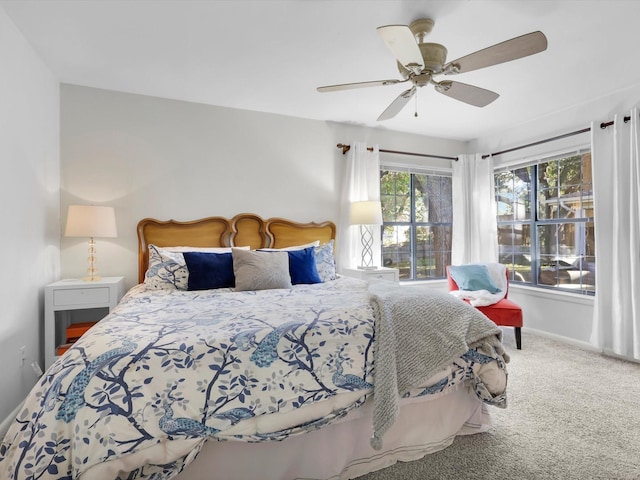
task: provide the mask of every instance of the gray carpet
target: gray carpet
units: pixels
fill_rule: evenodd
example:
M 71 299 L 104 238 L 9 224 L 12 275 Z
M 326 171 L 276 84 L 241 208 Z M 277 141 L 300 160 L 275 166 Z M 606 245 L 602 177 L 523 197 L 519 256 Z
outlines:
M 494 425 L 488 433 L 459 437 L 446 449 L 413 462 L 403 463 L 363 476 L 357 480 L 457 479 L 492 480 L 512 479 L 533 480 L 538 479 L 579 480 L 592 479 L 621 480 L 640 479 L 640 364 L 610 358 L 569 345 L 523 332 L 523 351 L 516 350 L 512 331 L 505 330 L 505 344 L 510 355 L 507 409 L 490 408 Z

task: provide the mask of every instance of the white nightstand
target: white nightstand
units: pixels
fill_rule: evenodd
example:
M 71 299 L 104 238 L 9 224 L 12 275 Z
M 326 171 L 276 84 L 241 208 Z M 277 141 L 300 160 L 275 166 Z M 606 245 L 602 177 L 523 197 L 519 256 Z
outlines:
M 114 308 L 125 293 L 124 277 L 105 277 L 98 281 L 88 282 L 78 279 L 66 279 L 55 282 L 45 287 L 44 349 L 45 357 L 45 370 L 56 360 L 56 349 L 59 344 L 64 343 L 64 331 L 70 323 L 70 311 L 106 308 L 110 311 Z M 94 319 L 99 321 L 104 315 Z
M 399 282 L 399 270 L 395 268 L 382 267 L 378 267 L 374 269 L 343 268 L 342 273 L 344 275 L 365 280 L 369 280 L 374 278 L 388 280 L 397 283 Z

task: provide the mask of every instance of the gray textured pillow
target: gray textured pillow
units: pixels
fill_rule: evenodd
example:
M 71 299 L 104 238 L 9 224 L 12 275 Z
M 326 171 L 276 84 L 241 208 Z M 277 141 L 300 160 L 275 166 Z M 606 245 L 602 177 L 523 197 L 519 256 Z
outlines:
M 235 290 L 237 291 L 288 288 L 292 287 L 289 269 L 289 257 L 287 251 L 277 252 L 270 252 L 250 251 L 233 248 L 232 250 L 233 266 L 235 278 Z

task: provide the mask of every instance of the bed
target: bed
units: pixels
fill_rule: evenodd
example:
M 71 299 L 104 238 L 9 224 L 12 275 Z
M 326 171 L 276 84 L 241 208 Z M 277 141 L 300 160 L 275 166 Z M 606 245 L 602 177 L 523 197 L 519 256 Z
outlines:
M 506 407 L 507 357 L 501 343 L 501 331 L 473 308 L 448 295 L 404 287 L 388 282 L 367 282 L 336 275 L 334 257 L 336 229 L 332 222 L 300 223 L 280 218 L 264 219 L 254 214 L 241 214 L 232 218 L 214 217 L 188 222 L 145 219 L 138 223 L 139 280 L 118 305 L 47 370 L 28 397 L 0 446 L 0 477 L 10 479 L 61 478 L 104 479 L 210 479 L 215 471 L 215 479 L 351 479 L 400 461 L 410 461 L 447 447 L 457 435 L 484 432 L 491 426 L 488 406 Z

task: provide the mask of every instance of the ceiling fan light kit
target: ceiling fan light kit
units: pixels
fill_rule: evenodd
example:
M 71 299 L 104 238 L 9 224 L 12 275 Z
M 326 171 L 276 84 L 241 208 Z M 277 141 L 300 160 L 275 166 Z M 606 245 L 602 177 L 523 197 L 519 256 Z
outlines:
M 396 116 L 416 93 L 417 88 L 432 84 L 436 91 L 456 100 L 478 107 L 484 107 L 497 99 L 500 94 L 475 86 L 451 80 L 436 81 L 434 77 L 438 75 L 454 75 L 511 61 L 544 51 L 547 47 L 547 40 L 544 34 L 538 31 L 519 36 L 446 63 L 447 48 L 439 43 L 424 42 L 425 37 L 431 32 L 435 22 L 427 17 L 413 21 L 410 25 L 390 25 L 378 27 L 377 31 L 397 60 L 397 68 L 403 80 L 394 79 L 322 86 L 316 89 L 320 92 L 328 92 L 365 87 L 393 85 L 410 81 L 413 85 L 410 89 L 403 91 L 378 118 L 379 122 Z

